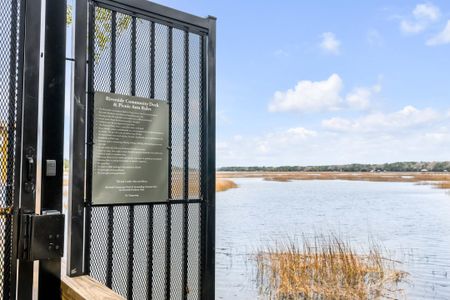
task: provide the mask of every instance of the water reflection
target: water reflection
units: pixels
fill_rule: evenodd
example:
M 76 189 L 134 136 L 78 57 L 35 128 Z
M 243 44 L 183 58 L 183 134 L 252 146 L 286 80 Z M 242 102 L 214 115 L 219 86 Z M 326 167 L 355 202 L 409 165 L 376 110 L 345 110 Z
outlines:
M 364 249 L 370 239 L 377 241 L 386 248 L 390 256 L 404 262 L 401 268 L 410 273 L 409 283 L 404 286 L 408 299 L 450 299 L 450 197 L 445 191 L 409 183 L 339 181 L 312 181 L 270 182 L 259 179 L 237 179 L 240 188 L 217 194 L 217 299 L 258 299 L 254 262 L 252 256 L 258 249 L 271 244 L 276 240 L 285 240 L 289 238 L 300 238 L 302 234 L 313 236 L 318 233 L 336 232 L 357 247 Z

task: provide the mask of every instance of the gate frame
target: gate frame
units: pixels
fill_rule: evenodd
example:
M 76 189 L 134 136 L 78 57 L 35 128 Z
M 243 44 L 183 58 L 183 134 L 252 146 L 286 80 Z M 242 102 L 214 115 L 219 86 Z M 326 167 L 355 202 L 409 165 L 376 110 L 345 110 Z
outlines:
M 200 249 L 200 269 L 201 299 L 214 299 L 215 295 L 215 165 L 216 69 L 216 18 L 211 16 L 203 18 L 144 0 L 76 0 L 74 35 L 75 61 L 74 72 L 74 89 L 73 100 L 71 104 L 69 195 L 68 217 L 67 276 L 83 276 L 89 268 L 86 264 L 89 248 L 89 216 L 85 216 L 85 193 L 90 186 L 86 181 L 87 156 L 85 151 L 88 143 L 86 139 L 87 117 L 86 113 L 88 88 L 87 81 L 88 56 L 89 30 L 89 8 L 95 3 L 112 7 L 118 10 L 123 10 L 138 17 L 146 16 L 171 27 L 185 29 L 186 24 L 193 32 L 197 31 L 207 36 L 207 42 L 203 46 L 204 59 L 202 76 L 204 76 L 206 100 L 204 104 L 205 121 L 204 128 L 205 163 L 200 184 L 205 187 L 205 198 L 200 203 L 203 213 L 200 220 L 201 224 Z
M 43 234 L 36 237 L 30 245 L 30 228 L 29 217 L 42 215 L 49 211 L 62 211 L 62 201 L 65 82 L 66 38 L 66 0 L 47 0 L 44 7 L 42 0 L 9 0 L 11 7 L 10 49 L 9 56 L 10 61 L 9 110 L 15 109 L 15 120 L 8 124 L 12 131 L 8 133 L 9 147 L 14 147 L 13 159 L 8 159 L 7 176 L 13 181 L 13 185 L 6 187 L 14 190 L 10 202 L 12 210 L 11 217 L 11 226 L 7 225 L 5 229 L 7 235 L 6 244 L 7 249 L 5 261 L 9 259 L 10 265 L 3 271 L 8 272 L 2 292 L 3 299 L 30 299 L 38 293 L 38 298 L 53 299 L 60 297 L 60 277 L 61 271 L 60 258 L 48 259 L 44 255 L 37 258 L 27 256 L 34 242 L 40 247 L 39 241 L 44 239 Z M 45 160 L 54 160 L 56 164 L 56 175 L 46 176 Z M 36 274 L 39 279 L 38 284 L 33 280 Z M 41 63 L 43 57 L 47 57 L 47 63 Z M 43 19 L 44 9 L 47 17 Z M 34 264 L 39 260 L 39 265 Z
M 14 212 L 13 221 L 13 235 L 12 270 L 15 271 L 12 275 L 11 286 L 11 299 L 31 299 L 33 292 L 33 262 L 22 261 L 18 259 L 19 230 L 20 214 L 26 211 L 34 214 L 36 203 L 36 192 L 26 192 L 24 188 L 28 180 L 26 175 L 28 171 L 26 162 L 28 153 L 28 149 L 34 149 L 34 154 L 31 154 L 36 162 L 37 156 L 38 113 L 39 103 L 40 51 L 35 50 L 40 48 L 41 34 L 41 0 L 23 0 L 22 4 L 21 39 L 19 57 L 19 86 L 19 104 L 17 108 L 17 129 L 16 141 L 17 145 L 15 157 L 16 163 L 15 186 L 16 190 L 13 207 Z M 36 171 L 31 175 L 31 181 L 36 182 Z

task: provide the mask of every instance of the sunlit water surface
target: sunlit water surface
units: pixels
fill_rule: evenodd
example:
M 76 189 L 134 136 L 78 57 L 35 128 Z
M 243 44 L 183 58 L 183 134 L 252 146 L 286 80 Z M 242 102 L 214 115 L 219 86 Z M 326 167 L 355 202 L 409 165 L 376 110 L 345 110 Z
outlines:
M 391 257 L 402 260 L 401 269 L 411 274 L 408 278 L 409 283 L 405 285 L 407 299 L 450 299 L 450 195 L 445 191 L 428 186 L 409 183 L 363 182 L 351 181 L 310 181 L 272 182 L 259 179 L 236 179 L 239 188 L 217 194 L 216 291 L 216 299 L 259 299 L 256 283 L 255 263 L 253 257 L 257 250 L 280 241 L 323 233 L 333 232 L 343 237 L 358 249 L 363 249 L 370 239 L 376 241 L 389 251 Z

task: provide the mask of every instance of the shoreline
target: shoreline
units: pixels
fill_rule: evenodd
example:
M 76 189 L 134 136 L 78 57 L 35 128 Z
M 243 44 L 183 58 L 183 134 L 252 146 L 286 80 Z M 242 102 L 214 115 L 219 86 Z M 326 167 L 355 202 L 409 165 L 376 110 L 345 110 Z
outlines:
M 337 180 L 360 181 L 383 182 L 409 182 L 419 184 L 432 185 L 437 188 L 441 189 L 450 190 L 450 173 L 446 172 L 372 172 L 374 173 L 368 172 L 217 172 L 216 174 L 218 179 L 249 178 L 261 178 L 268 181 L 289 182 L 295 180 Z

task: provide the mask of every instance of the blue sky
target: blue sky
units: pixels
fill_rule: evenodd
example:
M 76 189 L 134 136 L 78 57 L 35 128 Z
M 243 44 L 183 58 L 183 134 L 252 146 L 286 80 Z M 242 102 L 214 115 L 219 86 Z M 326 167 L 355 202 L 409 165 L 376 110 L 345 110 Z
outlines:
M 201 16 L 212 15 L 218 17 L 217 52 L 217 166 L 244 165 L 310 165 L 353 162 L 372 163 L 412 160 L 450 160 L 450 16 L 450 1 L 419 2 L 414 1 L 205 1 L 167 0 L 156 2 Z

